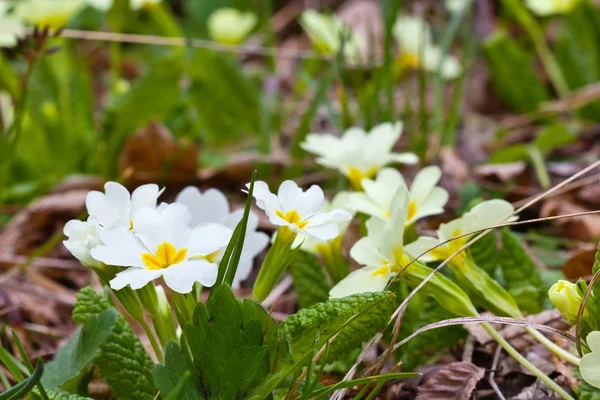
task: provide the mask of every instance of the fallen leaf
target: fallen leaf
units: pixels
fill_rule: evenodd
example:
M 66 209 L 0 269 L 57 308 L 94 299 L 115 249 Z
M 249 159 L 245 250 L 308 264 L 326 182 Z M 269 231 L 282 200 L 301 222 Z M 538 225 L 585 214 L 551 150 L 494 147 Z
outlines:
M 429 376 L 425 383 L 420 386 L 417 400 L 468 400 L 477 383 L 484 377 L 485 370 L 473 364 L 464 362 L 454 362 L 443 367 Z
M 600 235 L 600 215 L 596 214 L 560 219 L 556 221 L 563 235 L 568 238 L 586 242 L 591 241 Z M 571 196 L 566 194 L 560 196 L 554 197 L 545 201 L 540 212 L 540 217 L 545 217 L 585 212 L 591 210 L 574 202 Z
M 600 177 L 597 182 L 589 184 L 580 189 L 577 193 L 577 199 L 579 200 L 587 206 L 597 209 L 600 208 Z
M 167 182 L 177 184 L 184 184 L 194 179 L 198 164 L 198 149 L 193 143 L 175 139 L 166 127 L 156 122 L 152 122 L 128 138 L 119 159 L 119 171 L 127 177 L 127 184 L 138 185 L 149 182 Z
M 595 258 L 595 250 L 593 249 L 576 250 L 565 263 L 562 268 L 565 276 L 567 279 L 572 280 L 592 275 L 592 268 Z
M 499 181 L 504 183 L 508 182 L 522 174 L 526 169 L 526 163 L 522 161 L 517 162 L 498 164 L 489 164 L 477 166 L 474 169 L 475 174 L 484 177 L 496 177 Z

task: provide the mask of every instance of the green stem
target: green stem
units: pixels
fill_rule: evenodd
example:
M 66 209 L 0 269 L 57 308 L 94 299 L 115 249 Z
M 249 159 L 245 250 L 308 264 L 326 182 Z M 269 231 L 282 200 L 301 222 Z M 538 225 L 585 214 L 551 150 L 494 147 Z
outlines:
M 266 299 L 282 276 L 292 259 L 290 256 L 293 250 L 291 248 L 297 234 L 286 227 L 282 227 L 278 229 L 276 238 L 265 259 L 261 267 L 253 289 L 253 297 L 259 301 L 262 301 Z
M 540 332 L 535 329 L 530 327 L 524 328 L 536 339 L 542 344 L 549 350 L 553 353 L 560 358 L 573 364 L 574 365 L 579 366 L 580 360 L 579 358 L 557 345 L 552 341 L 545 336 Z
M 142 327 L 149 339 L 153 349 L 159 362 L 163 362 L 163 355 L 162 348 L 157 341 L 155 336 L 147 322 L 146 322 L 144 318 L 142 318 L 138 320 L 139 323 Z
M 535 19 L 524 7 L 519 0 L 504 0 L 503 3 L 512 13 L 528 34 L 548 75 L 549 78 L 560 97 L 564 97 L 569 91 L 568 86 L 556 61 L 545 39 L 543 32 Z
M 544 159 L 542 154 L 540 150 L 534 145 L 527 146 L 527 151 L 537 176 L 542 189 L 546 190 L 551 187 L 551 180 L 545 165 Z
M 349 274 L 349 267 L 347 262 L 342 253 L 341 237 L 336 238 L 330 241 L 331 242 L 321 244 L 317 246 L 317 251 L 321 257 L 325 268 L 334 285 L 339 282 Z
M 481 325 L 498 343 L 504 350 L 520 364 L 543 382 L 550 388 L 565 400 L 576 400 L 555 382 L 525 358 L 488 323 L 482 323 Z

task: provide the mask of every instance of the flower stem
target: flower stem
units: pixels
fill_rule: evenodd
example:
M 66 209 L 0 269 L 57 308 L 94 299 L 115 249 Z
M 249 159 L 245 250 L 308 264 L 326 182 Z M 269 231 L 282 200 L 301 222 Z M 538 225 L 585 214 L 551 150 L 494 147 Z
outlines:
M 142 318 L 138 320 L 138 321 L 144 330 L 144 331 L 148 337 L 159 362 L 163 362 L 163 354 L 161 346 L 158 343 L 155 336 L 147 322 L 146 322 L 144 318 Z
M 535 329 L 530 327 L 524 328 L 536 339 L 542 344 L 550 351 L 560 358 L 573 364 L 574 365 L 578 366 L 580 362 L 579 358 L 555 344 L 554 342 L 549 339 L 540 332 Z
M 546 384 L 550 388 L 565 400 L 574 400 L 574 398 L 555 382 L 525 358 L 488 323 L 481 323 L 482 327 L 491 335 L 504 350 L 526 369 Z
M 291 248 L 297 234 L 286 227 L 282 227 L 277 230 L 277 235 L 262 265 L 253 289 L 253 297 L 259 301 L 263 301 L 271 292 L 274 287 L 280 279 L 292 259 L 293 250 Z
M 325 268 L 334 285 L 339 282 L 349 274 L 349 268 L 348 263 L 342 254 L 341 237 L 338 237 L 327 243 L 319 244 L 317 247 L 317 251 L 321 257 Z

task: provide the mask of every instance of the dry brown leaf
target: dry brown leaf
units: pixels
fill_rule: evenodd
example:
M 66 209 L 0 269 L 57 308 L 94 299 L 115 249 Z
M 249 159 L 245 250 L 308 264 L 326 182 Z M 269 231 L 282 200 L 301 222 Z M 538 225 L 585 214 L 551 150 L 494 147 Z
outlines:
M 128 138 L 119 159 L 119 168 L 121 173 L 128 176 L 127 183 L 137 185 L 149 182 L 166 182 L 184 184 L 194 179 L 198 164 L 198 149 L 194 144 L 174 139 L 169 129 L 157 122 L 152 122 Z
M 500 164 L 489 164 L 477 166 L 474 169 L 475 174 L 484 177 L 488 177 L 492 176 L 497 178 L 500 181 L 506 183 L 522 174 L 526 169 L 526 163 L 522 161 L 517 162 Z
M 572 280 L 591 275 L 592 273 L 592 268 L 595 258 L 595 250 L 591 249 L 576 250 L 563 266 L 563 271 L 566 278 Z
M 595 209 L 600 209 L 600 177 L 598 182 L 587 185 L 577 192 L 577 199 L 586 205 Z
M 56 233 L 61 231 L 66 221 L 77 217 L 84 211 L 85 201 L 88 190 L 75 190 L 67 192 L 52 194 L 41 198 L 33 202 L 25 209 L 16 214 L 6 227 L 0 234 L 0 252 L 11 254 L 26 254 L 43 244 Z
M 600 215 L 594 214 L 577 217 L 556 220 L 560 228 L 563 235 L 568 238 L 588 242 L 600 236 Z M 540 217 L 546 217 L 591 211 L 589 209 L 574 202 L 570 195 L 563 195 L 551 198 L 545 201 L 540 212 Z
M 447 365 L 441 368 L 429 376 L 424 384 L 420 386 L 417 400 L 468 400 L 478 381 L 482 379 L 485 373 L 485 370 L 473 364 L 464 362 L 456 362 Z

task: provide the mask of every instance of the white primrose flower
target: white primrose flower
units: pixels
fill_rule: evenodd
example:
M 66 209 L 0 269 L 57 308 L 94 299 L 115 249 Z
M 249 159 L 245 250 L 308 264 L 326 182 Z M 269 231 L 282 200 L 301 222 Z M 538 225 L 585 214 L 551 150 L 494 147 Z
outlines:
M 400 163 L 413 164 L 418 162 L 418 157 L 412 153 L 396 153 L 391 151 L 401 135 L 403 126 L 401 122 L 393 123 L 383 123 L 372 128 L 369 134 L 359 127 L 354 127 L 345 131 L 341 138 L 330 134 L 310 133 L 301 145 L 304 150 L 317 155 L 317 163 L 323 166 L 336 169 L 349 179 L 355 189 L 360 189 L 362 179 L 375 177 L 378 171 L 383 167 L 391 163 Z
M 253 197 L 255 198 L 257 206 L 264 211 L 269 218 L 270 222 L 277 226 L 286 227 L 293 232 L 306 235 L 321 241 L 326 241 L 336 238 L 339 234 L 338 222 L 351 220 L 351 215 L 348 211 L 341 209 L 334 209 L 328 212 L 320 212 L 324 202 L 324 195 L 322 189 L 316 185 L 311 186 L 307 191 L 303 191 L 296 183 L 290 180 L 286 180 L 280 186 L 276 195 L 270 192 L 267 184 L 262 181 L 256 181 L 254 185 Z
M 233 45 L 242 43 L 257 23 L 257 16 L 251 12 L 243 12 L 234 8 L 220 8 L 213 12 L 209 17 L 207 22 L 208 32 L 212 39 L 220 43 Z
M 375 217 L 370 218 L 367 222 L 368 235 L 357 241 L 350 251 L 351 257 L 364 267 L 354 271 L 332 288 L 329 294 L 331 298 L 339 298 L 359 293 L 380 291 L 384 290 L 390 280 L 398 270 L 410 262 L 410 258 L 405 251 L 403 237 L 408 201 L 408 191 L 405 186 L 397 189 L 392 200 L 393 207 L 392 215 L 388 221 Z
M 546 17 L 551 15 L 560 14 L 566 14 L 570 12 L 581 0 L 526 0 L 526 4 L 529 9 L 535 14 L 541 17 Z
M 85 0 L 88 5 L 102 12 L 105 12 L 112 8 L 113 0 Z M 136 11 L 146 6 L 159 3 L 163 0 L 129 0 L 129 5 L 132 10 Z
M 243 217 L 244 210 L 242 209 L 230 212 L 228 200 L 223 193 L 215 189 L 209 189 L 203 193 L 196 187 L 190 186 L 183 189 L 177 196 L 175 201 L 185 205 L 190 209 L 192 216 L 192 226 L 208 222 L 215 223 L 219 223 L 233 230 L 234 230 Z M 243 247 L 237 271 L 232 284 L 233 289 L 239 287 L 240 282 L 247 279 L 252 269 L 254 258 L 259 254 L 267 247 L 269 240 L 268 235 L 262 232 L 257 231 L 259 219 L 257 215 L 250 210 Z M 214 261 L 219 263 L 223 255 L 221 251 Z
M 14 47 L 18 42 L 18 38 L 26 32 L 20 18 L 14 16 L 9 13 L 10 3 L 4 1 L 0 1 L 0 27 L 2 27 L 0 34 L 0 47 Z
M 441 49 L 432 42 L 432 35 L 431 30 L 427 24 L 422 18 L 413 16 L 399 16 L 393 27 L 393 34 L 400 47 L 401 54 L 396 61 L 401 68 L 422 69 L 429 72 L 437 73 L 442 55 Z M 441 76 L 445 79 L 454 79 L 460 75 L 462 69 L 457 59 L 451 55 L 447 54 L 442 65 L 441 72 Z
M 232 234 L 232 230 L 220 224 L 212 223 L 203 223 L 191 228 L 192 214 L 184 204 L 175 203 L 162 207 L 161 211 L 153 208 L 143 208 L 134 215 L 135 232 L 121 225 L 115 225 L 100 232 L 100 237 L 104 245 L 97 246 L 91 250 L 92 257 L 109 265 L 130 267 L 116 275 L 110 282 L 111 289 L 120 290 L 128 285 L 133 289 L 140 289 L 149 282 L 162 276 L 169 288 L 178 293 L 189 293 L 196 282 L 208 287 L 214 285 L 218 274 L 218 264 L 214 262 L 215 255 L 227 246 Z
M 347 207 L 356 211 L 385 220 L 391 216 L 392 198 L 399 187 L 407 188 L 405 182 L 401 174 L 396 169 L 386 168 L 379 171 L 375 180 L 363 178 L 361 182 L 364 192 L 353 193 L 348 196 Z M 420 219 L 429 216 L 443 213 L 444 207 L 448 200 L 448 192 L 443 188 L 436 186 L 441 177 L 441 169 L 435 165 L 423 169 L 417 173 L 410 188 L 409 201 L 407 207 L 407 214 L 406 227 Z
M 86 6 L 84 0 L 21 0 L 16 3 L 14 10 L 14 15 L 30 25 L 38 26 L 43 28 L 60 29 L 67 25 L 68 22 Z
M 347 61 L 353 63 L 358 62 L 360 57 L 358 37 L 335 15 L 320 13 L 314 10 L 305 10 L 300 17 L 300 23 L 315 48 L 320 52 L 326 55 L 334 55 L 338 53 L 342 44 L 342 40 L 345 40 L 344 45 L 344 56 Z
M 66 223 L 63 229 L 63 233 L 67 236 L 67 240 L 63 241 L 64 246 L 84 265 L 89 266 L 96 267 L 100 266 L 100 262 L 94 259 L 91 255 L 91 250 L 97 246 L 103 244 L 99 237 L 101 227 L 93 217 L 89 217 L 87 221 L 71 220 Z
M 95 219 L 104 229 L 116 225 L 125 227 L 133 231 L 134 227 L 134 218 L 136 213 L 143 208 L 155 208 L 157 204 L 157 200 L 164 189 L 160 190 L 158 186 L 154 184 L 148 184 L 140 186 L 134 190 L 132 194 L 122 185 L 116 182 L 107 182 L 105 185 L 105 193 L 94 191 L 89 192 L 86 198 L 86 205 L 89 215 Z
M 426 252 L 420 259 L 425 262 L 443 260 L 449 257 L 467 243 L 473 235 L 469 235 L 451 241 L 433 250 L 433 248 L 443 242 L 471 232 L 482 230 L 500 223 L 514 221 L 518 217 L 511 217 L 514 211 L 514 207 L 505 200 L 494 199 L 479 203 L 471 210 L 467 212 L 461 217 L 445 224 L 441 224 L 437 232 L 438 238 L 430 237 L 420 237 L 414 242 L 410 244 L 411 252 L 416 257 Z

